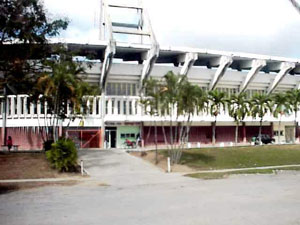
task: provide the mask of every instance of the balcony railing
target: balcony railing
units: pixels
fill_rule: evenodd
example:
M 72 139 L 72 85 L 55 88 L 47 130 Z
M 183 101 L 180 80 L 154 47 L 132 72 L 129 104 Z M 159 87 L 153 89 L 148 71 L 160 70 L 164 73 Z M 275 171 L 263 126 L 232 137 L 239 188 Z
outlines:
M 106 96 L 104 105 L 105 109 L 105 120 L 118 120 L 146 121 L 159 120 L 166 121 L 170 120 L 169 116 L 161 117 L 152 117 L 148 115 L 143 111 L 143 107 L 140 103 L 140 97 L 136 96 Z M 7 119 L 11 120 L 24 119 L 42 119 L 46 117 L 51 117 L 47 104 L 47 102 L 30 102 L 28 95 L 9 95 L 6 102 L 7 106 Z M 103 118 L 101 114 L 102 110 L 102 103 L 101 96 L 87 96 L 85 98 L 87 107 L 82 107 L 82 115 L 86 118 L 92 118 L 99 119 Z M 199 113 L 195 113 L 191 120 L 195 122 L 207 122 L 212 121 L 215 119 L 207 113 L 201 112 Z M 227 109 L 218 116 L 218 121 L 234 121 L 228 115 Z M 274 118 L 269 112 L 264 118 L 264 121 L 277 121 L 278 119 Z M 188 118 L 182 116 L 178 118 L 174 112 L 173 120 L 184 121 Z M 0 120 L 3 117 L 4 101 L 1 101 L 0 114 Z M 283 121 L 293 121 L 294 117 L 292 114 L 283 118 Z M 66 105 L 67 116 L 71 116 L 72 111 L 69 104 Z M 259 120 L 249 117 L 245 120 L 257 121 Z M 176 113 L 176 106 L 175 111 Z

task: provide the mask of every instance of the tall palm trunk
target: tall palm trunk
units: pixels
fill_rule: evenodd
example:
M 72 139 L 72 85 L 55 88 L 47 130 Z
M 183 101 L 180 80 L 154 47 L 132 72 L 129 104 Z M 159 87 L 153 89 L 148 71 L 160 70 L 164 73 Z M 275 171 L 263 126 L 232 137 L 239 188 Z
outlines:
M 259 134 L 259 145 L 263 144 L 262 143 L 261 140 L 262 126 L 262 122 L 263 118 L 262 117 L 260 121 Z
M 213 128 L 212 139 L 212 144 L 215 145 L 216 141 L 216 126 L 217 116 L 215 116 L 215 120 L 213 124 Z
M 235 145 L 237 145 L 238 141 L 238 137 L 239 125 L 239 121 L 236 122 L 235 135 Z
M 281 134 L 280 135 L 281 131 L 281 122 L 282 114 L 280 114 L 280 117 L 278 127 L 279 127 L 278 130 L 278 141 L 279 145 L 281 142 L 280 138 Z

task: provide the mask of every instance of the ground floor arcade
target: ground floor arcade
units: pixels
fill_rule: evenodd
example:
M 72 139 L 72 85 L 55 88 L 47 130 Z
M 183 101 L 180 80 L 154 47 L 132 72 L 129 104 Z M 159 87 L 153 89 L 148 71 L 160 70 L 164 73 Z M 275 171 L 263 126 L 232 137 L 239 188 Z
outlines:
M 115 148 L 126 148 L 126 140 L 138 143 L 142 146 L 149 147 L 155 145 L 155 132 L 157 135 L 157 142 L 159 146 L 169 144 L 171 139 L 170 133 L 172 132 L 175 142 L 179 141 L 180 125 L 181 124 L 173 125 L 172 130 L 168 124 L 156 123 L 156 130 L 153 122 L 147 122 L 143 123 L 107 123 L 105 127 L 105 135 L 104 146 L 106 149 Z M 44 129 L 37 127 L 7 127 L 7 136 L 11 136 L 15 145 L 19 145 L 19 149 L 24 150 L 39 149 L 43 149 L 43 139 Z M 100 127 L 71 127 L 67 128 L 62 128 L 60 132 L 61 135 L 65 135 L 73 140 L 78 148 L 101 148 L 102 144 L 101 135 L 102 132 Z M 264 122 L 262 129 L 262 133 L 274 138 L 277 143 L 290 143 L 295 141 L 295 130 L 292 122 L 282 123 L 279 129 L 278 123 L 268 122 Z M 212 124 L 207 123 L 203 125 L 199 124 L 191 126 L 188 141 L 192 146 L 196 146 L 200 144 L 210 144 L 212 141 Z M 234 124 L 217 123 L 216 130 L 216 143 L 233 143 L 235 140 L 235 128 Z M 256 123 L 244 123 L 239 127 L 238 138 L 238 142 L 247 144 L 251 142 L 251 138 L 259 133 L 259 125 Z M 0 132 L 2 137 L 0 141 L 1 145 L 3 145 L 4 136 L 3 127 Z

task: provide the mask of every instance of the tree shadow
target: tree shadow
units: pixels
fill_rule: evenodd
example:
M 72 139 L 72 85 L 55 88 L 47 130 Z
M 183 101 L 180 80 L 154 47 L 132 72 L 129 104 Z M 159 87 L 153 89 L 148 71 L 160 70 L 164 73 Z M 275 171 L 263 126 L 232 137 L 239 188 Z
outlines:
M 214 156 L 209 155 L 201 153 L 196 153 L 184 152 L 181 159 L 181 163 L 184 164 L 195 164 L 195 163 L 200 161 L 204 163 L 210 163 L 216 160 L 216 157 Z

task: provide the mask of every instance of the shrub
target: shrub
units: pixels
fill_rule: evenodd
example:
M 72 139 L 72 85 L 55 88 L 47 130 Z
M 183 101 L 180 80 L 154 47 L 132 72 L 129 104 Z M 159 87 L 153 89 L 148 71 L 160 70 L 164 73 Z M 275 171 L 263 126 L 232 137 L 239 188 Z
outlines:
M 77 161 L 77 153 L 76 148 L 74 143 L 71 139 L 61 138 L 58 141 L 53 144 L 51 150 L 46 152 L 46 156 L 48 160 L 49 160 L 52 166 L 53 167 L 62 172 L 63 171 L 69 172 L 70 171 L 76 171 Z

